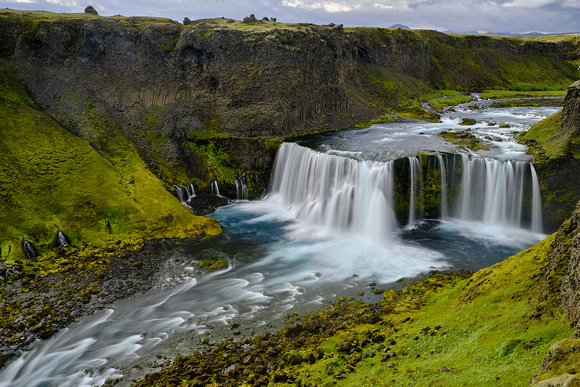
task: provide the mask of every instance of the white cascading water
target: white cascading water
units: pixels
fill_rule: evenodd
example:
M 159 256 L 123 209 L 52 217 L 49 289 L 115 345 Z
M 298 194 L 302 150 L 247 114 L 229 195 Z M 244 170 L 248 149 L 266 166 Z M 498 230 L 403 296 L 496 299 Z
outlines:
M 174 187 L 176 188 L 176 192 L 178 199 L 182 204 L 186 204 L 190 199 L 196 195 L 194 187 L 192 183 L 186 184 L 183 188 L 175 185 Z
M 246 182 L 246 176 L 244 172 L 243 174 L 239 176 L 235 176 L 234 180 L 236 188 L 237 201 L 238 200 L 247 200 L 248 198 L 248 188 Z
M 535 169 L 532 164 L 530 164 L 533 187 L 532 190 L 532 224 L 531 231 L 537 233 L 542 233 L 542 222 L 541 203 L 541 199 L 538 178 Z
M 221 196 L 220 193 L 218 185 L 217 180 L 216 180 L 212 182 L 211 185 L 212 194 L 217 196 Z
M 471 221 L 480 221 L 486 224 L 520 228 L 522 220 L 522 209 L 523 205 L 525 169 L 530 165 L 532 173 L 532 192 L 533 196 L 531 214 L 532 231 L 541 233 L 541 205 L 537 177 L 534 179 L 535 171 L 532 165 L 522 161 L 503 161 L 478 157 L 474 157 L 464 154 L 462 158 L 462 181 L 460 189 L 459 202 L 456 217 L 462 220 Z
M 384 163 L 368 161 L 359 161 L 348 158 L 316 152 L 293 143 L 283 143 L 279 151 L 276 159 L 270 192 L 270 200 L 275 200 L 290 211 L 297 218 L 303 220 L 312 225 L 321 226 L 329 231 L 343 231 L 360 235 L 379 243 L 392 240 L 396 225 L 393 209 L 393 173 L 392 162 Z
M 422 181 L 423 181 L 421 164 L 418 157 L 414 156 L 408 158 L 410 166 L 410 191 L 409 214 L 408 226 L 411 227 L 414 225 L 416 220 L 422 219 L 422 195 L 423 191 L 422 186 Z
M 377 241 L 389 240 L 397 228 L 393 204 L 393 162 L 360 161 L 344 157 L 317 152 L 293 143 L 284 143 L 278 153 L 270 193 L 297 218 L 314 225 L 322 226 L 329 231 L 344 231 L 362 234 Z M 524 182 L 528 164 L 532 170 L 531 228 L 533 232 L 541 233 L 541 207 L 538 183 L 532 164 L 522 161 L 503 161 L 462 154 L 462 160 L 458 202 L 453 215 L 460 220 L 504 227 L 522 228 L 522 220 L 524 197 Z M 423 172 L 419 157 L 408 157 L 410 173 L 409 226 L 421 219 L 423 202 Z M 441 185 L 440 217 L 445 219 L 449 216 L 447 206 L 447 173 L 444 156 L 437 156 Z
M 441 205 L 440 209 L 441 215 L 441 219 L 444 220 L 448 218 L 447 201 L 448 201 L 447 192 L 447 184 L 446 169 L 444 161 L 442 155 L 437 155 L 437 159 L 439 166 L 440 173 L 441 195 L 440 193 L 441 201 Z

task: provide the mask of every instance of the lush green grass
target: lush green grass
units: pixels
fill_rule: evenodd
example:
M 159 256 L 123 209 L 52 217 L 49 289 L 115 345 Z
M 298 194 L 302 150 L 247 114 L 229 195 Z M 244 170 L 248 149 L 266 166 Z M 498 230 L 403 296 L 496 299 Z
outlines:
M 541 158 L 546 157 L 549 159 L 557 159 L 566 156 L 571 148 L 570 146 L 572 138 L 570 134 L 562 132 L 561 124 L 562 112 L 560 111 L 533 125 L 525 134 L 519 137 L 520 140 L 527 141 L 531 141 L 532 151 L 536 149 L 535 154 Z
M 454 106 L 471 101 L 471 97 L 467 96 L 459 95 L 455 95 L 453 96 L 442 97 L 431 99 L 428 101 L 432 108 L 436 110 L 441 110 L 448 106 Z
M 566 88 L 561 90 L 546 90 L 542 91 L 538 90 L 523 91 L 515 90 L 486 90 L 482 93 L 480 95 L 481 98 L 497 99 L 512 98 L 518 98 L 541 97 L 560 97 L 566 95 Z
M 385 115 L 370 121 L 366 123 L 363 123 L 355 125 L 355 127 L 360 128 L 365 128 L 370 126 L 374 124 L 388 123 L 391 122 L 397 122 L 401 121 L 397 118 L 389 115 Z
M 537 246 L 488 269 L 481 270 L 470 279 L 462 281 L 438 294 L 420 299 L 422 295 L 411 288 L 404 289 L 409 295 L 396 299 L 396 307 L 380 324 L 358 326 L 335 336 L 320 345 L 326 353 L 325 359 L 312 365 L 305 365 L 294 371 L 299 375 L 309 372 L 310 377 L 301 377 L 301 381 L 323 385 L 332 385 L 340 369 L 345 373 L 339 384 L 347 386 L 423 385 L 439 386 L 460 385 L 474 385 L 483 386 L 500 384 L 505 386 L 526 384 L 530 377 L 538 372 L 543 358 L 552 343 L 571 336 L 573 330 L 567 318 L 552 305 L 536 316 L 540 288 L 536 280 L 546 262 L 546 255 L 551 249 L 552 236 Z M 337 349 L 340 342 L 357 338 L 360 342 L 377 328 L 392 342 L 372 344 L 362 350 L 362 359 L 351 372 L 347 366 L 351 357 Z M 388 359 L 383 358 L 387 347 L 397 355 Z M 335 370 L 329 375 L 328 369 Z
M 137 243 L 144 238 L 180 237 L 194 236 L 204 232 L 209 235 L 219 233 L 221 229 L 214 220 L 195 216 L 164 189 L 163 184 L 149 171 L 132 144 L 114 128 L 107 127 L 96 119 L 93 123 L 95 131 L 100 132 L 107 145 L 107 155 L 100 154 L 87 142 L 73 135 L 46 114 L 38 110 L 10 68 L 2 67 L 0 71 L 1 92 L 0 103 L 0 127 L 2 134 L 0 138 L 0 243 L 2 259 L 11 262 L 22 259 L 21 241 L 23 237 L 33 242 L 41 253 L 50 253 L 57 225 L 70 237 L 77 248 L 82 245 L 100 247 L 118 240 L 130 243 Z

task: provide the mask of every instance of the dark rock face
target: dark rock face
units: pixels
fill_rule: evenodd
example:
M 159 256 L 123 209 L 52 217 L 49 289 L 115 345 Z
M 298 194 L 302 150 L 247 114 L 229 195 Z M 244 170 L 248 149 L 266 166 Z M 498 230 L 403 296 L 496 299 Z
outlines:
M 562 122 L 561 124 L 562 128 L 565 132 L 570 133 L 574 136 L 580 135 L 580 81 L 577 81 L 569 87 L 564 103 L 562 114 Z
M 32 31 L 18 21 L 1 21 L 0 26 L 0 58 L 18 69 L 20 78 L 43 107 L 69 130 L 104 151 L 110 148 L 106 133 L 119 132 L 133 142 L 148 165 L 156 172 L 160 161 L 186 170 L 189 178 L 201 178 L 204 173 L 201 160 L 184 145 L 192 132 L 233 138 L 268 137 L 278 138 L 320 130 L 345 127 L 377 117 L 423 87 L 470 89 L 501 83 L 501 76 L 482 52 L 492 50 L 513 57 L 541 54 L 558 63 L 563 62 L 563 55 L 571 49 L 564 44 L 528 42 L 518 46 L 488 37 L 459 39 L 432 31 L 384 30 L 346 32 L 342 26 L 317 26 L 304 24 L 294 28 L 274 28 L 270 30 L 235 29 L 209 22 L 191 22 L 187 27 L 177 22 L 151 22 L 147 19 L 115 17 L 47 22 L 40 21 Z M 249 150 L 237 156 L 243 163 L 269 169 L 274 156 L 256 156 Z M 464 64 L 454 50 L 473 50 L 490 68 Z M 384 87 L 384 79 L 400 86 Z M 418 85 L 418 89 L 407 91 L 406 85 Z
M 206 215 L 214 211 L 218 207 L 226 205 L 231 202 L 226 198 L 206 193 L 202 193 L 193 197 L 188 201 L 188 205 L 196 215 Z
M 553 232 L 559 227 L 563 219 L 567 219 L 569 215 L 574 209 L 580 193 L 580 179 L 576 178 L 580 173 L 580 161 L 571 154 L 578 145 L 575 143 L 580 135 L 580 82 L 576 82 L 569 87 L 565 98 L 562 113 L 561 130 L 560 135 L 571 135 L 572 141 L 568 150 L 569 154 L 556 160 L 550 160 L 537 166 L 538 177 L 542 194 L 543 219 L 545 232 Z
M 580 202 L 579 202 L 569 222 L 565 227 L 570 230 L 569 235 L 569 244 L 565 254 L 569 254 L 567 271 L 562 280 L 560 291 L 560 301 L 564 310 L 569 316 L 576 326 L 575 337 L 580 337 L 580 308 L 578 307 L 580 304 Z

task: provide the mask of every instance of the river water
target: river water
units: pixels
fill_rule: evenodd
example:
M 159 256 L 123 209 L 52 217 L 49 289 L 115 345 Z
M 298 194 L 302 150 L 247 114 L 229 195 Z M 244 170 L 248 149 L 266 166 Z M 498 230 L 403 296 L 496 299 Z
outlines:
M 223 226 L 225 234 L 212 240 L 165 245 L 173 254 L 174 270 L 184 279 L 174 286 L 122 302 L 82 320 L 51 338 L 35 343 L 29 352 L 7 365 L 0 374 L 0 386 L 98 386 L 108 379 L 120 379 L 120 385 L 125 385 L 177 353 L 186 353 L 202 347 L 200 340 L 206 338 L 211 342 L 226 337 L 242 337 L 279 326 L 286 314 L 314 309 L 342 295 L 362 298 L 370 302 L 381 296 L 372 292 L 373 288 L 399 287 L 434 270 L 475 270 L 494 264 L 546 237 L 533 224 L 532 208 L 537 198 L 533 191 L 533 170 L 523 147 L 512 140 L 515 134 L 557 110 L 553 108 L 512 108 L 471 110 L 461 106 L 436 125 L 411 120 L 302 138 L 283 146 L 278 157 L 270 193 L 261 201 L 239 201 L 212 214 Z M 413 185 L 408 219 L 403 224 L 394 213 L 394 167 L 404 159 L 411 176 L 421 176 L 422 170 L 414 168 L 417 153 L 434 155 L 432 168 L 438 168 L 442 187 L 458 186 L 455 199 L 446 201 L 435 218 L 425 217 L 420 208 L 424 182 L 417 178 Z M 466 130 L 459 123 L 461 117 L 475 118 L 478 123 L 470 131 L 488 143 L 490 150 L 475 153 L 460 151 L 435 134 L 443 130 Z M 227 258 L 230 267 L 198 278 L 190 278 L 197 261 L 209 255 Z M 500 128 L 499 124 L 509 124 L 511 128 Z

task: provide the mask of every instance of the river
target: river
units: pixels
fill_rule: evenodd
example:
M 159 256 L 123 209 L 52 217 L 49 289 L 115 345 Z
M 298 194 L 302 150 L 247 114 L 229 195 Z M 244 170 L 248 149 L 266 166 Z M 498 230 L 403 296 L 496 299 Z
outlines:
M 99 386 L 109 379 L 119 379 L 124 386 L 178 353 L 186 353 L 200 348 L 200 341 L 206 337 L 210 342 L 226 337 L 242 337 L 279 326 L 287 313 L 309 311 L 340 296 L 360 297 L 370 302 L 380 297 L 372 289 L 397 288 L 434 270 L 477 270 L 491 265 L 543 239 L 537 211 L 539 196 L 534 189 L 534 173 L 524 146 L 513 141 L 516 134 L 557 110 L 553 108 L 511 108 L 471 110 L 460 105 L 455 111 L 444 115 L 442 123 L 427 123 L 410 120 L 305 137 L 283 145 L 278 156 L 270 192 L 264 200 L 235 202 L 216 211 L 213 215 L 224 227 L 224 235 L 210 240 L 166 245 L 175 257 L 175 270 L 183 274 L 184 281 L 166 289 L 119 302 L 111 308 L 87 317 L 48 339 L 35 343 L 30 350 L 7 365 L 0 374 L 0 386 Z M 476 152 L 461 151 L 435 134 L 445 130 L 466 130 L 459 123 L 462 117 L 477 119 L 470 132 L 485 140 L 490 149 Z M 426 200 L 424 175 L 429 167 L 438 178 L 443 199 L 435 216 L 426 216 L 421 206 Z M 394 213 L 397 199 L 395 170 L 403 168 L 410 177 L 409 212 L 402 218 Z M 227 258 L 229 267 L 198 278 L 188 277 L 201 257 L 209 254 Z M 430 154 L 429 166 L 421 168 L 419 154 Z

